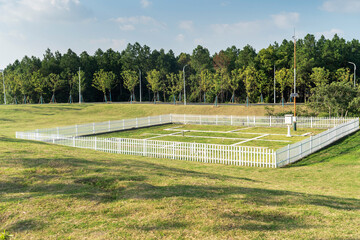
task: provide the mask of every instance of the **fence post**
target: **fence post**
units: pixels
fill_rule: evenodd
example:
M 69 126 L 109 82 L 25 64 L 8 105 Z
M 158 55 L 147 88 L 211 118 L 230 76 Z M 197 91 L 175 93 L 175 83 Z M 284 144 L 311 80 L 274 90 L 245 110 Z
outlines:
M 254 115 L 254 128 L 256 125 L 256 117 Z
M 111 129 L 111 121 L 109 119 L 108 126 L 108 130 L 110 133 Z
M 93 121 L 93 134 L 95 134 L 95 123 Z
M 270 128 L 272 125 L 272 118 L 273 117 L 269 116 Z
M 276 150 L 275 153 L 273 149 L 272 152 L 273 150 L 273 158 L 274 164 L 273 162 L 274 166 L 273 164 L 274 168 L 277 168 L 278 167 L 277 162 L 277 154 Z
M 146 139 L 143 139 L 143 156 L 146 156 L 147 152 L 146 154 L 146 142 L 147 144 Z
M 76 136 L 78 136 L 78 125 L 75 125 L 76 131 Z
M 288 143 L 287 150 L 287 155 L 288 165 L 290 162 L 290 146 Z

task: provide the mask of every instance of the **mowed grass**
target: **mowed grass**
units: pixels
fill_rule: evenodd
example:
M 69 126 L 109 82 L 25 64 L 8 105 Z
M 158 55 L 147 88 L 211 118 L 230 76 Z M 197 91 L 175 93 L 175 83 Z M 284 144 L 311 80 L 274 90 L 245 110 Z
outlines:
M 185 142 L 190 142 L 227 145 L 247 146 L 267 148 L 275 150 L 288 145 L 305 139 L 322 132 L 326 129 L 297 128 L 297 131 L 291 131 L 292 137 L 287 137 L 287 128 L 275 127 L 248 127 L 230 126 L 208 125 L 190 125 L 169 124 L 163 125 L 115 132 L 97 135 L 98 137 L 109 138 L 129 138 L 170 141 Z
M 360 133 L 358 132 L 315 154 L 298 163 L 282 169 L 268 169 L 219 165 L 111 154 L 88 150 L 15 139 L 14 135 L 16 130 L 29 130 L 41 127 L 52 127 L 96 121 L 138 117 L 163 113 L 181 112 L 198 113 L 237 112 L 236 106 L 227 109 L 195 106 L 180 109 L 175 106 L 83 104 L 85 105 L 56 105 L 0 106 L 0 232 L 6 231 L 17 239 L 358 239 L 360 222 L 360 144 Z

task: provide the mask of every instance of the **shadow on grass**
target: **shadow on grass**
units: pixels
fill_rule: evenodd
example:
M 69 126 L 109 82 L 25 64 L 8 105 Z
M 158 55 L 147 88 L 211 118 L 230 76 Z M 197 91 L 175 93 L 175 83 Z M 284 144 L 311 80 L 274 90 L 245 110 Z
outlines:
M 360 143 L 360 131 L 356 131 L 358 132 L 353 133 L 350 135 L 337 141 L 325 148 L 295 163 L 288 166 L 287 165 L 288 168 L 295 167 L 307 166 L 321 163 L 328 162 L 334 158 L 338 157 L 341 155 L 347 154 L 352 152 L 353 153 L 359 152 L 360 148 L 359 141 Z
M 44 228 L 44 223 L 40 221 L 32 219 L 27 219 L 25 220 L 20 220 L 13 224 L 8 227 L 8 231 L 11 232 L 20 232 L 36 230 L 40 230 Z

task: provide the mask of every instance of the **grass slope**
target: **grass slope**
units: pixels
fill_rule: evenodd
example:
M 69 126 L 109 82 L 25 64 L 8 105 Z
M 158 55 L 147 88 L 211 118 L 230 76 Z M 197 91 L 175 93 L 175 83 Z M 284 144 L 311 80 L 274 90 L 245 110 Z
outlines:
M 202 164 L 189 162 L 119 155 L 14 139 L 15 130 L 28 130 L 40 127 L 49 127 L 114 119 L 128 118 L 167 113 L 232 114 L 239 113 L 238 107 L 168 106 L 136 105 L 97 105 L 87 104 L 82 106 L 58 105 L 0 106 L 0 233 L 5 229 L 17 239 L 192 239 L 355 239 L 359 237 L 360 213 L 360 145 L 360 132 L 356 133 L 290 167 L 281 169 L 268 169 Z M 246 115 L 246 109 L 241 109 L 241 114 Z

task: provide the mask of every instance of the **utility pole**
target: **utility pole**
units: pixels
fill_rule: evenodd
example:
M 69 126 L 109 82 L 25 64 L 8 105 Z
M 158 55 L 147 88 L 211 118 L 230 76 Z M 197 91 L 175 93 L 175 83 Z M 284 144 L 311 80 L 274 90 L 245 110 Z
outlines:
M 354 89 L 356 86 L 356 64 L 352 62 L 348 62 L 349 64 L 353 64 L 354 66 Z
M 3 84 L 4 98 L 4 104 L 7 104 L 6 99 L 6 93 L 4 79 L 4 70 L 0 70 L 2 73 L 3 80 Z
M 185 65 L 183 68 L 183 75 L 184 89 L 184 105 L 186 105 L 186 92 L 185 77 L 185 70 L 186 66 L 187 66 L 189 65 Z
M 82 98 L 81 93 L 81 71 L 80 73 L 81 68 L 79 66 L 79 71 L 78 76 L 79 74 L 79 103 L 80 105 L 82 101 L 81 100 L 81 96 Z
M 141 71 L 139 68 L 139 74 L 140 88 L 140 104 L 142 101 L 142 89 L 141 86 L 142 88 L 141 83 Z
M 295 28 L 294 31 L 294 37 L 293 35 L 294 43 L 294 93 L 290 95 L 293 97 L 294 101 L 294 114 L 293 125 L 294 131 L 298 130 L 296 128 L 296 98 L 298 95 L 298 93 L 296 93 L 296 43 Z
M 275 63 L 274 66 L 274 105 L 276 102 L 276 74 Z

